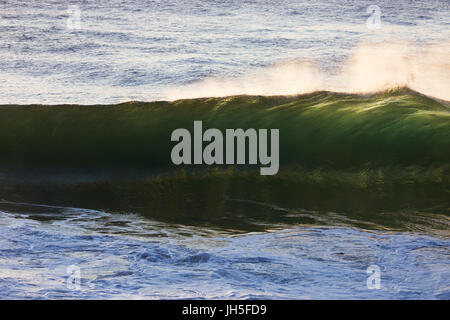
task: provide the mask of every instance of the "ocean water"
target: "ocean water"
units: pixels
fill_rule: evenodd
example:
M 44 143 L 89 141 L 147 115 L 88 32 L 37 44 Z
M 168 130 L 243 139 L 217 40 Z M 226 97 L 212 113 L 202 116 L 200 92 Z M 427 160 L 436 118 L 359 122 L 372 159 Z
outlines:
M 450 5 L 448 1 L 236 1 L 50 1 L 28 2 L 3 0 L 0 5 L 0 299 L 186 299 L 450 299 L 450 109 Z M 206 126 L 221 128 L 240 126 L 280 128 L 280 173 L 268 179 L 254 174 L 251 168 L 202 168 L 192 171 L 170 167 L 170 133 L 174 128 L 190 126 L 195 119 L 203 119 Z M 236 95 L 278 95 L 274 97 L 249 96 L 151 103 L 135 102 L 223 96 Z M 379 270 L 380 287 L 373 287 L 371 268 Z M 90 106 L 53 106 L 57 104 L 81 104 Z
M 100 211 L 66 208 L 28 206 L 21 204 L 20 213 L 1 212 L 0 225 L 1 234 L 0 287 L 3 298 L 51 299 L 72 298 L 95 299 L 333 299 L 450 299 L 449 240 L 402 232 L 372 232 L 344 227 L 294 227 L 270 232 L 237 234 L 150 221 L 135 215 L 115 215 Z M 367 289 L 367 268 L 372 265 L 380 266 L 380 289 Z M 67 287 L 72 265 L 79 267 L 81 279 L 79 288 Z
M 392 85 L 408 86 L 415 90 L 449 99 L 449 72 L 448 59 L 450 32 L 450 6 L 447 0 L 415 1 L 310 1 L 282 0 L 221 1 L 207 0 L 97 1 L 93 2 L 48 0 L 36 2 L 4 0 L 0 2 L 0 104 L 59 103 L 106 104 L 135 100 L 148 101 L 192 97 L 237 94 L 291 94 L 317 90 L 372 91 Z M 367 28 L 367 21 L 371 15 L 367 10 L 371 4 L 380 7 L 380 28 Z M 80 27 L 71 20 L 73 10 L 68 6 L 79 6 Z

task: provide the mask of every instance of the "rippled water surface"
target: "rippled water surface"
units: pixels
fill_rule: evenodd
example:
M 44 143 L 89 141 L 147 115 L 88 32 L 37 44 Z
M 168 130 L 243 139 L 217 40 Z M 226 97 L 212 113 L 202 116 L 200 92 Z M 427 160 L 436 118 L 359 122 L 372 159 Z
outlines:
M 298 226 L 270 232 L 237 234 L 160 223 L 132 215 L 111 214 L 99 211 L 65 208 L 53 208 L 28 206 L 20 208 L 20 213 L 0 212 L 0 298 L 84 298 L 88 299 L 109 298 L 157 299 L 190 298 L 332 299 L 339 298 L 450 299 L 450 240 L 412 233 L 374 232 L 342 227 L 336 228 Z M 371 265 L 377 265 L 381 272 L 381 289 L 368 290 L 366 269 Z M 67 268 L 73 265 L 80 268 L 80 289 L 66 286 L 70 275 Z
M 353 53 L 356 46 L 364 41 L 407 42 L 420 49 L 430 43 L 449 43 L 450 4 L 447 0 L 417 1 L 303 1 L 291 0 L 219 1 L 211 0 L 97 1 L 93 2 L 77 1 L 63 2 L 54 0 L 36 1 L 19 1 L 7 0 L 0 2 L 0 103 L 40 103 L 44 104 L 71 103 L 93 104 L 98 103 L 115 103 L 132 100 L 146 100 L 167 99 L 187 96 L 214 95 L 223 92 L 210 90 L 189 92 L 180 92 L 179 87 L 213 77 L 232 79 L 219 89 L 227 89 L 237 76 L 288 61 L 311 63 L 324 72 L 325 83 L 330 82 L 328 77 L 340 69 L 344 60 Z M 247 87 L 244 93 L 286 93 L 286 81 L 279 83 L 279 75 L 270 75 L 263 78 L 265 82 L 274 82 L 266 89 L 250 81 L 223 95 L 237 93 L 241 87 Z M 369 30 L 365 24 L 370 15 L 367 10 L 373 3 L 380 7 L 382 28 L 378 30 Z M 69 5 L 80 7 L 80 29 L 68 29 Z M 323 88 L 299 86 L 291 89 L 296 93 L 310 89 L 317 90 Z M 311 85 L 315 83 L 301 69 L 297 72 Z M 377 61 L 385 56 L 388 49 L 370 59 Z M 439 58 L 433 57 L 432 62 L 444 60 L 448 46 Z M 398 57 L 394 55 L 388 59 L 395 61 Z

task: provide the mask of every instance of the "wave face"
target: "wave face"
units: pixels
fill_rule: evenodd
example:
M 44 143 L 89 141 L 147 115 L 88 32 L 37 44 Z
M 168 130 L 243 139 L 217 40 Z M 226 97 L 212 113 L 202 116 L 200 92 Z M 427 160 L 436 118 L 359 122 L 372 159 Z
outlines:
M 369 227 L 423 229 L 425 217 L 435 227 L 448 224 L 450 148 L 450 113 L 448 103 L 429 98 L 406 88 L 366 96 L 326 92 L 319 92 L 298 96 L 236 96 L 221 98 L 206 98 L 168 102 L 131 102 L 115 105 L 54 105 L 0 106 L 0 197 L 6 200 L 138 212 L 159 219 L 192 224 L 205 224 L 237 229 L 250 229 L 285 223 L 341 223 Z M 169 154 L 175 143 L 170 141 L 170 134 L 177 128 L 186 128 L 192 132 L 194 120 L 203 120 L 203 129 L 251 128 L 280 129 L 280 170 L 276 176 L 259 176 L 259 166 L 173 166 Z

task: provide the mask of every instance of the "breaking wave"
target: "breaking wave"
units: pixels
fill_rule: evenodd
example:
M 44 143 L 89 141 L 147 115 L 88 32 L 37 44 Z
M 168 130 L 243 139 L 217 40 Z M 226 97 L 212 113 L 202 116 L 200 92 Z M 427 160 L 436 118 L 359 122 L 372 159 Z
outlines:
M 448 215 L 450 183 L 450 114 L 448 102 L 430 98 L 407 88 L 399 88 L 371 95 L 342 94 L 322 91 L 300 96 L 234 96 L 222 98 L 206 98 L 168 102 L 131 102 L 115 105 L 57 105 L 0 106 L 0 198 L 13 201 L 137 212 L 159 219 L 194 224 L 213 224 L 225 227 L 248 228 L 252 220 L 272 224 L 299 221 L 309 223 L 338 220 L 346 224 L 374 224 L 392 227 L 411 225 L 411 219 L 428 213 Z M 171 132 L 178 127 L 192 130 L 194 120 L 203 120 L 203 128 L 251 128 L 280 129 L 280 170 L 276 176 L 259 176 L 259 166 L 176 166 L 171 163 L 170 153 L 174 143 L 170 141 Z

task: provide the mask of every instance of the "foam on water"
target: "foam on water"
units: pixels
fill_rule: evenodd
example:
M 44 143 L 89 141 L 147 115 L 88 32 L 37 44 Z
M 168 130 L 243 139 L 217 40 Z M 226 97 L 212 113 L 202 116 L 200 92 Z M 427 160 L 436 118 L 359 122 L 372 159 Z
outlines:
M 157 299 L 188 298 L 229 298 L 296 299 L 374 298 L 403 299 L 429 298 L 450 299 L 450 242 L 445 239 L 409 233 L 370 232 L 352 228 L 324 228 L 301 226 L 271 232 L 236 234 L 176 225 L 168 225 L 144 219 L 134 215 L 114 215 L 106 212 L 69 208 L 29 207 L 19 213 L 0 213 L 0 298 L 84 298 L 88 299 L 109 298 Z M 367 289 L 367 267 L 375 264 L 381 268 L 381 290 Z M 79 266 L 81 275 L 81 289 L 68 289 L 67 284 L 69 265 Z
M 449 99 L 449 1 L 437 0 L 424 2 L 404 1 L 376 1 L 381 11 L 381 28 L 372 30 L 366 27 L 368 6 L 375 4 L 371 0 L 351 1 L 298 1 L 294 0 L 258 1 L 170 0 L 145 2 L 135 1 L 98 1 L 94 3 L 76 2 L 64 3 L 54 0 L 31 2 L 9 0 L 0 2 L 0 104 L 27 104 L 31 103 L 54 104 L 61 103 L 106 104 L 134 100 L 176 99 L 184 97 L 223 96 L 231 94 L 283 94 L 302 93 L 318 90 L 364 92 L 385 89 L 391 85 L 409 86 L 415 90 L 445 99 Z M 80 29 L 67 29 L 68 5 L 78 5 L 81 11 Z

